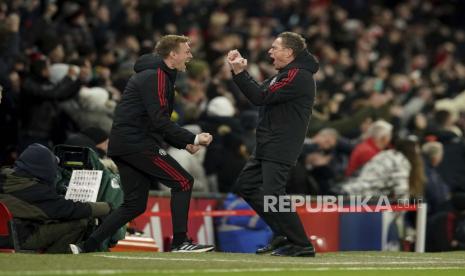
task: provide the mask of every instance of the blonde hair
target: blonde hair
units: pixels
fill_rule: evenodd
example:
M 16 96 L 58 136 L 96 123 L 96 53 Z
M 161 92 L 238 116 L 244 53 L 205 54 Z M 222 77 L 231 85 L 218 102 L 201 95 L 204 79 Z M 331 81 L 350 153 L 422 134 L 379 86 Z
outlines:
M 418 145 L 417 141 L 410 139 L 403 139 L 396 141 L 395 146 L 396 150 L 402 153 L 407 159 L 411 165 L 411 169 L 409 175 L 409 187 L 410 195 L 414 197 L 422 197 L 424 192 L 424 186 L 426 182 L 426 176 L 424 170 L 424 164 L 422 158 L 418 149 Z
M 171 51 L 175 51 L 179 49 L 179 44 L 184 43 L 186 43 L 190 41 L 188 37 L 184 36 L 174 35 L 166 35 L 161 38 L 156 45 L 154 50 L 156 54 L 157 54 L 163 58 L 167 58 L 169 55 Z

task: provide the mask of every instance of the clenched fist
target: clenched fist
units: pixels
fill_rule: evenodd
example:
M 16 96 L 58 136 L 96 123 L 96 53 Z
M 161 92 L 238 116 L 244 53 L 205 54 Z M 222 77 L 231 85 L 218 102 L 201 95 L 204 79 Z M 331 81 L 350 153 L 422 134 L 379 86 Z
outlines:
M 241 55 L 237 49 L 235 50 L 233 50 L 229 51 L 229 52 L 226 59 L 228 64 L 230 65 L 231 69 L 234 73 L 234 74 L 238 74 L 245 70 L 247 67 L 247 59 L 244 59 Z
M 198 144 L 203 146 L 207 146 L 212 142 L 213 136 L 208 133 L 202 133 L 198 134 Z

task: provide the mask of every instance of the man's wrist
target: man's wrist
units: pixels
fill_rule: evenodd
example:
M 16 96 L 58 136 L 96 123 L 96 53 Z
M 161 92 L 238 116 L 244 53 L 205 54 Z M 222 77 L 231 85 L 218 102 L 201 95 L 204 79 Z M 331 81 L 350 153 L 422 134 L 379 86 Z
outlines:
M 245 70 L 243 67 L 242 69 L 234 70 L 233 69 L 233 74 L 236 75 L 237 75 L 245 71 Z
M 199 145 L 199 135 L 197 135 L 195 136 L 194 145 Z

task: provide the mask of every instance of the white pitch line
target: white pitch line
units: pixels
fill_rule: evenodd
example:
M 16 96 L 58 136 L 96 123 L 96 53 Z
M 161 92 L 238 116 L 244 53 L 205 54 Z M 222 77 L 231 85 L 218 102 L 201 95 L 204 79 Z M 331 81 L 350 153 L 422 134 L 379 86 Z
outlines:
M 368 255 L 362 255 L 362 257 L 375 258 L 380 259 L 378 258 L 383 258 L 390 259 L 388 258 L 395 259 L 411 259 L 424 261 L 435 260 L 443 260 L 462 261 L 459 259 L 452 259 L 437 257 L 429 257 L 405 256 L 396 256 L 374 255 L 370 255 L 366 254 Z M 351 254 L 339 253 L 338 252 L 337 256 L 349 257 L 353 256 Z
M 160 270 L 156 269 L 152 270 L 104 270 L 61 270 L 39 271 L 24 271 L 0 272 L 0 275 L 57 275 L 83 275 L 87 274 L 110 275 L 126 273 L 133 274 L 153 274 L 157 273 L 162 274 L 188 274 L 211 273 L 233 273 L 256 272 L 277 272 L 296 271 L 294 272 L 303 271 L 329 271 L 333 270 L 342 271 L 366 271 L 383 270 L 387 271 L 396 270 L 443 270 L 447 269 L 452 270 L 465 270 L 464 267 L 451 266 L 447 267 L 369 267 L 328 267 L 306 268 L 261 268 L 239 269 L 191 269 L 169 270 Z
M 142 260 L 151 260 L 174 261 L 183 261 L 206 262 L 229 262 L 252 263 L 269 264 L 310 265 L 403 265 L 401 264 L 410 265 L 424 265 L 428 264 L 433 265 L 455 265 L 460 264 L 465 265 L 465 260 L 458 260 L 448 261 L 450 260 L 436 261 L 393 261 L 389 262 L 389 261 L 378 262 L 366 261 L 361 262 L 355 261 L 344 261 L 340 262 L 336 261 L 332 262 L 311 262 L 316 259 L 308 258 L 309 262 L 290 262 L 275 260 L 277 261 L 251 260 L 245 260 L 223 259 L 207 259 L 185 258 L 151 257 L 122 256 L 101 255 L 95 255 L 93 256 L 114 259 Z M 276 257 L 278 259 L 280 258 Z

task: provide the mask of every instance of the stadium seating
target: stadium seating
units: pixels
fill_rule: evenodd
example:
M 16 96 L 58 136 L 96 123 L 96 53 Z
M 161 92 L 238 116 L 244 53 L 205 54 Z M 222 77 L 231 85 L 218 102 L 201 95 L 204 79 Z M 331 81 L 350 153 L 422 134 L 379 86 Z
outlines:
M 12 214 L 4 204 L 0 202 L 0 241 L 6 240 L 6 246 L 1 248 L 1 241 L 0 244 L 0 252 L 9 253 L 14 253 L 19 251 L 19 243 L 17 237 L 17 233 L 16 233 Z

